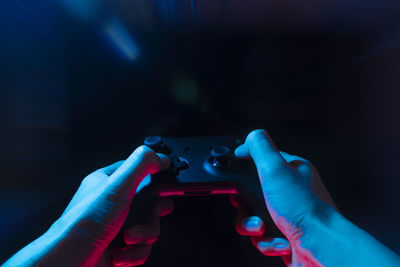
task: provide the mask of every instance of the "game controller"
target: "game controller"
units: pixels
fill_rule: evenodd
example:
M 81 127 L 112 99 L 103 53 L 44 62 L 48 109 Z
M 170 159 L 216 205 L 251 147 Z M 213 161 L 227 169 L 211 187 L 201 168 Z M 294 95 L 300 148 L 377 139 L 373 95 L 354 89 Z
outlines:
M 251 195 L 261 203 L 265 203 L 257 173 L 255 166 L 248 160 L 239 159 L 234 156 L 234 149 L 244 142 L 241 138 L 233 136 L 209 137 L 171 138 L 164 138 L 157 136 L 151 136 L 144 139 L 144 144 L 148 146 L 156 152 L 165 154 L 170 158 L 171 162 L 170 168 L 162 172 L 152 175 L 151 182 L 156 194 L 160 197 L 173 196 L 209 196 L 221 194 L 247 194 Z
M 156 152 L 165 154 L 170 158 L 171 164 L 168 169 L 151 176 L 151 181 L 137 192 L 127 220 L 128 225 L 145 223 L 147 218 L 146 212 L 148 212 L 155 201 L 161 197 L 183 197 L 229 195 L 235 195 L 247 206 L 248 212 L 263 219 L 266 224 L 268 234 L 280 236 L 280 232 L 276 227 L 268 213 L 258 175 L 255 165 L 249 160 L 236 158 L 234 154 L 234 149 L 244 142 L 244 138 L 235 136 L 203 137 L 165 138 L 157 136 L 149 136 L 144 140 L 144 144 Z

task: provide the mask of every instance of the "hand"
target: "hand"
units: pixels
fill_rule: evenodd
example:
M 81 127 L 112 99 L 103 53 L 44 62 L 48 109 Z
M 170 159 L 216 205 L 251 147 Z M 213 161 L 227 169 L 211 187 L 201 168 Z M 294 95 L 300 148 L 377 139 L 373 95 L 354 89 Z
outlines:
M 236 156 L 242 158 L 252 158 L 257 168 L 267 208 L 274 222 L 287 239 L 269 237 L 263 235 L 265 228 L 263 221 L 258 217 L 247 214 L 244 205 L 235 198 L 231 199 L 232 204 L 239 209 L 236 224 L 237 231 L 242 235 L 251 236 L 252 242 L 264 255 L 273 256 L 277 255 L 282 256 L 287 265 L 304 264 L 319 264 L 316 259 L 310 256 L 310 252 L 306 250 L 304 244 L 313 237 L 315 238 L 313 230 L 316 222 L 323 222 L 329 219 L 330 214 L 335 210 L 335 204 L 322 182 L 316 169 L 306 159 L 283 152 L 278 151 L 267 133 L 263 130 L 255 130 L 248 135 L 244 144 L 238 147 L 235 152 Z
M 237 232 L 241 235 L 245 236 L 249 236 L 254 246 L 256 246 L 263 255 L 268 256 L 282 256 L 291 255 L 291 248 L 290 244 L 287 239 L 265 235 L 266 228 L 265 223 L 259 216 L 255 216 L 248 212 L 250 208 L 246 206 L 246 203 L 242 201 L 236 196 L 231 196 L 230 199 L 231 203 L 234 207 L 238 209 L 235 221 L 235 227 Z
M 170 214 L 173 210 L 173 201 L 170 199 L 160 199 L 154 208 L 147 224 L 142 225 L 134 225 L 128 228 L 124 233 L 124 241 L 127 246 L 121 247 L 109 247 L 104 254 L 97 267 L 114 266 L 121 266 L 125 267 L 142 265 L 146 262 L 150 254 L 152 248 L 152 244 L 156 242 L 160 234 L 160 218 Z
M 105 263 L 103 256 L 110 243 L 118 233 L 126 218 L 133 198 L 140 183 L 146 176 L 167 168 L 170 163 L 168 158 L 162 154 L 156 154 L 149 147 L 141 146 L 134 151 L 127 160 L 118 162 L 110 166 L 98 170 L 86 177 L 63 214 L 50 228 L 46 233 L 20 251 L 4 264 L 7 266 L 29 266 L 33 265 L 54 266 L 94 266 L 100 262 Z M 170 204 L 161 203 L 155 210 L 152 223 L 148 226 L 134 226 L 125 232 L 125 242 L 129 245 L 121 251 L 116 251 L 113 262 L 119 266 L 123 263 L 127 263 L 128 253 L 134 263 L 142 263 L 147 257 L 150 250 L 150 244 L 157 239 L 159 228 L 158 217 L 167 213 L 172 209 Z

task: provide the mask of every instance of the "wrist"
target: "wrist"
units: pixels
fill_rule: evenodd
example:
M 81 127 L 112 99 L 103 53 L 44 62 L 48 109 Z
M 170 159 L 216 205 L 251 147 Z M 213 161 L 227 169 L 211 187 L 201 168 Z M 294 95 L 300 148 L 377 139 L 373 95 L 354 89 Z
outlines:
M 322 266 L 326 264 L 326 258 L 332 258 L 329 254 L 335 252 L 329 248 L 335 247 L 340 236 L 340 227 L 345 219 L 335 208 L 328 204 L 324 203 L 320 203 L 302 222 L 300 225 L 296 225 L 295 229 L 295 234 L 289 239 L 294 253 L 300 262 L 310 266 Z
M 46 232 L 12 256 L 8 261 L 4 263 L 4 266 L 40 266 L 43 262 L 52 252 L 59 242 L 61 236 L 55 228 L 54 229 L 54 223 Z
M 45 233 L 16 254 L 12 259 L 15 257 L 16 262 L 24 263 L 20 266 L 66 266 L 94 266 L 98 261 L 104 251 L 94 246 L 90 241 L 74 224 L 66 222 L 62 216 L 56 221 L 52 225 Z

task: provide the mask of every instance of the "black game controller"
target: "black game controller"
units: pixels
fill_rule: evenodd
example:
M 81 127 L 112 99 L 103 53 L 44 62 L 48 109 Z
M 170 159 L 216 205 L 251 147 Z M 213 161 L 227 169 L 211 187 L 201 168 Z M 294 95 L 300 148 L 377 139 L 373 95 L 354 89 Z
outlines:
M 169 169 L 152 176 L 151 182 L 156 194 L 161 197 L 170 196 L 208 196 L 220 194 L 247 194 L 252 196 L 261 203 L 265 203 L 256 169 L 248 160 L 243 160 L 239 159 L 234 156 L 234 149 L 243 143 L 243 139 L 233 136 L 209 137 L 173 138 L 163 138 L 155 136 L 145 138 L 144 143 L 156 152 L 165 154 L 171 159 L 171 165 Z
M 151 175 L 151 182 L 136 194 L 126 224 L 145 223 L 147 218 L 146 214 L 151 210 L 151 206 L 159 197 L 200 196 L 227 195 L 235 195 L 245 203 L 252 215 L 256 215 L 263 219 L 266 224 L 266 231 L 272 235 L 281 235 L 269 215 L 263 195 L 256 168 L 252 162 L 248 160 L 239 159 L 234 156 L 234 149 L 243 143 L 244 139 L 233 136 L 207 137 L 172 138 L 152 136 L 145 139 L 143 143 L 158 153 L 163 153 L 171 159 L 171 165 L 167 170 Z

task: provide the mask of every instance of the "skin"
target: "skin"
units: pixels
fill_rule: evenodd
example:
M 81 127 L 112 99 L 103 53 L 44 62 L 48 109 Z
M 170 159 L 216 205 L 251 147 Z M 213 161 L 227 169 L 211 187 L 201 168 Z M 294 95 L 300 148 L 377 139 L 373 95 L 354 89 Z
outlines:
M 257 168 L 267 208 L 275 224 L 285 236 L 287 240 L 270 237 L 262 235 L 265 228 L 261 219 L 254 216 L 247 216 L 241 203 L 232 198 L 232 204 L 239 209 L 236 228 L 240 234 L 250 236 L 252 242 L 261 253 L 270 256 L 280 255 L 287 266 L 400 266 L 400 257 L 375 239 L 367 233 L 350 222 L 339 213 L 333 200 L 323 184 L 316 169 L 306 159 L 283 152 L 279 152 L 268 134 L 265 130 L 255 130 L 247 136 L 245 143 L 238 147 L 235 152 L 237 157 L 252 159 Z M 248 228 L 246 223 L 250 218 L 255 222 Z
M 274 222 L 287 239 L 264 236 L 265 224 L 258 216 L 251 216 L 246 211 L 245 204 L 232 196 L 231 201 L 238 210 L 235 225 L 239 234 L 249 236 L 258 250 L 266 256 L 281 256 L 287 266 L 400 266 L 399 256 L 342 216 L 338 211 L 331 197 L 322 182 L 315 168 L 303 158 L 278 151 L 267 132 L 263 130 L 255 130 L 249 134 L 244 144 L 238 147 L 235 152 L 237 157 L 252 159 L 257 168 L 267 208 Z M 125 248 L 113 248 L 108 246 L 120 230 L 139 185 L 147 175 L 155 173 L 168 167 L 170 163 L 165 155 L 154 153 L 149 147 L 141 146 L 126 160 L 101 169 L 86 177 L 63 214 L 50 228 L 46 233 L 18 252 L 3 265 L 6 266 L 135 266 L 143 264 L 150 254 L 151 246 L 158 238 L 160 231 L 160 223 L 159 218 L 170 213 L 173 208 L 172 201 L 167 199 L 160 202 L 154 208 L 152 217 L 147 225 L 133 225 L 124 234 Z
M 173 210 L 172 201 L 167 199 L 161 201 L 154 208 L 152 217 L 148 225 L 135 225 L 126 230 L 124 235 L 125 247 L 121 248 L 113 248 L 109 246 L 111 242 L 119 231 L 127 216 L 133 198 L 141 181 L 149 174 L 153 174 L 168 167 L 170 163 L 168 158 L 164 155 L 154 153 L 149 147 L 141 146 L 134 151 L 125 161 L 121 161 L 107 167 L 98 170 L 86 177 L 82 182 L 78 190 L 62 215 L 50 228 L 47 232 L 15 254 L 2 266 L 135 266 L 143 264 L 149 256 L 152 245 L 157 239 L 160 231 L 160 225 L 159 218 L 168 214 Z

